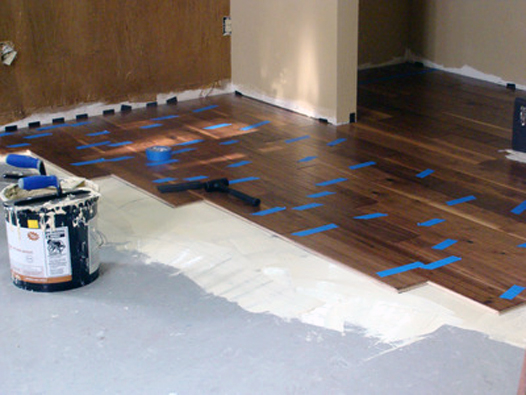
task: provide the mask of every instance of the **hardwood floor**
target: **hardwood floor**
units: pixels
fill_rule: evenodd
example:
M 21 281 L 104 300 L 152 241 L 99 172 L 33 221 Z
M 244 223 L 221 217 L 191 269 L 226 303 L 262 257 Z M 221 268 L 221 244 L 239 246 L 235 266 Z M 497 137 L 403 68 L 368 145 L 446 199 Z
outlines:
M 513 214 L 512 210 L 526 200 L 526 164 L 510 161 L 501 150 L 510 148 L 513 102 L 520 93 L 479 81 L 407 64 L 360 72 L 358 123 L 336 127 L 240 96 L 226 95 L 91 118 L 83 121 L 0 134 L 1 154 L 27 149 L 79 176 L 93 178 L 113 173 L 177 206 L 204 198 L 309 248 L 369 275 L 401 291 L 430 281 L 498 311 L 503 311 L 526 302 L 526 291 L 507 299 L 500 295 L 526 286 L 526 249 L 518 246 L 526 242 L 526 214 Z M 224 177 L 234 181 L 233 188 L 262 199 L 261 207 L 254 208 L 225 193 L 197 191 L 160 194 L 156 187 L 165 182 L 181 182 L 201 176 L 208 180 Z M 146 160 L 145 149 L 154 145 L 173 146 L 173 163 L 155 165 Z

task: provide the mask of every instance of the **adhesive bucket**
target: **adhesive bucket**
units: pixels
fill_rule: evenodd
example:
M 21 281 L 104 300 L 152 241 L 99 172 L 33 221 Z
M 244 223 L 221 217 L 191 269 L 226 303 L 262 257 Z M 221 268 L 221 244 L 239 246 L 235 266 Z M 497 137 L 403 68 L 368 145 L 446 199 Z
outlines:
M 52 292 L 76 288 L 89 284 L 99 276 L 99 261 L 98 250 L 100 246 L 97 239 L 96 223 L 98 195 L 96 185 L 84 179 L 81 187 L 60 196 L 47 190 L 31 191 L 31 196 L 22 196 L 29 191 L 20 190 L 17 185 L 11 185 L 4 189 L 0 196 L 4 204 L 12 282 L 19 288 L 41 292 Z

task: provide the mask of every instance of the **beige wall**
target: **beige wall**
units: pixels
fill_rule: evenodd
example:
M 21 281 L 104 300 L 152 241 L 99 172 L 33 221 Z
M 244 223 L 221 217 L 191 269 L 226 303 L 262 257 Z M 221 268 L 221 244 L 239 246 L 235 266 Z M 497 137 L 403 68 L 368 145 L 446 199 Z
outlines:
M 362 67 L 372 65 L 376 65 L 399 61 L 403 61 L 406 51 L 409 46 L 409 30 L 410 0 L 360 0 L 359 9 L 359 47 L 358 64 Z
M 359 19 L 358 4 L 359 0 L 338 0 L 337 58 L 337 113 L 336 117 L 339 123 L 345 123 L 349 122 L 350 113 L 356 114 L 357 102 L 357 77 L 358 55 L 358 39 Z
M 418 56 L 447 68 L 460 68 L 467 66 L 483 73 L 499 77 L 503 80 L 526 86 L 526 1 L 522 0 L 412 0 L 410 49 Z
M 358 0 L 231 0 L 231 11 L 233 31 L 232 40 L 232 82 L 237 89 L 248 96 L 255 97 L 311 116 L 325 118 L 334 123 L 348 122 L 350 112 L 356 112 L 356 78 L 357 24 Z M 340 82 L 338 76 L 343 78 Z M 344 32 L 349 34 L 338 34 Z

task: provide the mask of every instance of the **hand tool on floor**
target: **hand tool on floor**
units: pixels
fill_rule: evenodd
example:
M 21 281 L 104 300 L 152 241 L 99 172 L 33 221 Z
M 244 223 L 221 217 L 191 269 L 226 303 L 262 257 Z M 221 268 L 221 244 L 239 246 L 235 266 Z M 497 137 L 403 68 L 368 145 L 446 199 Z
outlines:
M 226 177 L 205 182 L 197 182 L 199 181 L 175 184 L 167 184 L 158 186 L 158 190 L 162 193 L 173 192 L 179 192 L 183 191 L 203 189 L 207 192 L 220 192 L 227 193 L 255 207 L 260 205 L 261 201 L 258 199 L 236 190 L 229 188 L 229 181 Z
M 5 161 L 8 164 L 15 167 L 27 169 L 34 169 L 38 170 L 39 174 L 45 176 L 46 174 L 46 170 L 43 161 L 37 158 L 25 155 L 15 154 L 10 154 L 6 156 Z M 27 174 L 23 172 L 7 172 L 3 174 L 3 178 L 10 180 L 17 180 L 32 174 Z

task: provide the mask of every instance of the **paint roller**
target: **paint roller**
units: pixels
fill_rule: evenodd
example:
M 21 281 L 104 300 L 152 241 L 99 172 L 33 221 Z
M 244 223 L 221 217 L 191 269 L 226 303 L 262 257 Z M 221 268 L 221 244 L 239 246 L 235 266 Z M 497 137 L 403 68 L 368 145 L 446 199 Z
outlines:
M 18 188 L 25 190 L 31 190 L 42 189 L 50 187 L 56 188 L 57 192 L 54 194 L 48 194 L 28 197 L 17 200 L 13 203 L 16 206 L 26 205 L 44 202 L 69 196 L 76 196 L 89 194 L 90 191 L 81 189 L 65 191 L 61 187 L 59 179 L 54 175 L 42 175 L 38 176 L 30 176 L 18 179 Z
M 15 167 L 27 169 L 37 169 L 40 175 L 45 176 L 46 174 L 46 170 L 43 161 L 37 158 L 25 155 L 15 154 L 10 154 L 6 156 L 5 161 L 8 165 Z M 6 179 L 17 180 L 23 177 L 27 176 L 27 174 L 20 172 L 7 172 L 3 174 L 3 178 Z
M 203 189 L 207 192 L 222 192 L 233 196 L 255 207 L 260 205 L 261 200 L 248 195 L 242 192 L 229 188 L 229 182 L 227 178 L 222 178 L 204 182 L 191 182 L 175 184 L 167 184 L 158 186 L 158 190 L 162 193 L 175 192 Z

